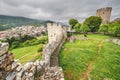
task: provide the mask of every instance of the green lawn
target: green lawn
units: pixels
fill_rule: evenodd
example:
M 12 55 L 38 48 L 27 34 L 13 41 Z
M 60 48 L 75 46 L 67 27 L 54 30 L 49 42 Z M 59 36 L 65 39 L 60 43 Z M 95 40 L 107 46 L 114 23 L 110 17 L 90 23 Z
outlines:
M 96 39 L 102 40 L 103 39 L 113 38 L 113 37 L 105 35 L 99 34 L 91 34 L 87 35 L 89 37 L 87 38 Z M 74 36 L 83 37 L 83 36 L 84 35 L 78 34 Z
M 40 59 L 41 59 L 41 55 L 42 53 L 41 52 L 37 52 L 38 49 L 42 46 L 44 45 L 42 44 L 38 44 L 40 45 L 37 45 L 26 47 L 13 49 L 11 52 L 14 54 L 15 59 L 20 59 L 20 63 L 24 64 L 25 63 L 32 60 L 32 61 L 39 58 Z
M 65 77 L 65 80 L 82 80 L 84 75 L 86 72 L 89 64 L 92 62 L 92 69 L 90 71 L 89 78 L 90 76 L 91 80 L 102 80 L 106 79 L 111 80 L 120 80 L 120 46 L 112 43 L 107 42 L 103 42 L 102 45 L 101 51 L 98 56 L 98 46 L 101 41 L 105 39 L 111 38 L 111 37 L 98 34 L 90 35 L 88 35 L 89 40 L 84 41 L 82 40 L 77 40 L 73 43 L 66 42 L 63 47 L 60 53 L 59 58 L 60 65 L 63 69 Z M 75 35 L 79 37 L 82 36 L 84 35 Z

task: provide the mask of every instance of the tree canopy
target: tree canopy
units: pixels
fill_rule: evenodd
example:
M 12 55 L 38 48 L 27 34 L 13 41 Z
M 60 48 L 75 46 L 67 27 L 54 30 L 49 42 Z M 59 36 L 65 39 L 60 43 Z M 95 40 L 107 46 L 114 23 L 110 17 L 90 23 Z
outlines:
M 104 24 L 100 26 L 99 31 L 100 32 L 104 32 L 105 35 L 108 31 L 108 25 L 106 24 Z
M 113 36 L 118 37 L 120 38 L 120 22 L 113 22 L 109 24 L 108 32 L 113 35 Z
M 84 24 L 85 24 L 89 27 L 91 32 L 97 32 L 102 22 L 102 19 L 99 17 L 95 16 L 91 16 L 87 18 L 86 18 L 84 22 Z
M 79 23 L 78 20 L 74 19 L 70 19 L 69 22 L 70 26 L 71 24 L 71 29 L 73 29 L 76 24 Z
M 81 24 L 80 23 L 76 23 L 78 24 L 75 24 L 74 28 L 77 33 L 81 32 L 80 31 Z
M 84 23 L 84 25 L 83 23 L 80 29 L 84 34 L 85 37 L 87 37 L 87 32 L 90 31 L 90 30 L 87 24 Z

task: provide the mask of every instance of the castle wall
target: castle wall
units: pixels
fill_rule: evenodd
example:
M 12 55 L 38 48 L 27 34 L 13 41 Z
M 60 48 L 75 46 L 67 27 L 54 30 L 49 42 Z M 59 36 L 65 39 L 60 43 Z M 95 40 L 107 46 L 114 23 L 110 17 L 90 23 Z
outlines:
M 55 23 L 51 24 L 50 23 L 46 25 L 48 26 L 47 29 L 48 27 L 48 31 L 49 43 L 53 42 L 51 41 L 56 41 L 58 37 L 63 35 L 66 36 L 67 32 L 66 34 L 66 29 L 68 29 L 64 27 L 59 24 Z
M 104 24 L 106 24 L 110 22 L 111 13 L 112 9 L 112 7 L 108 7 L 104 8 L 101 8 L 97 10 L 96 15 L 96 16 L 101 17 L 103 21 L 101 22 Z
M 63 71 L 62 73 L 62 68 L 58 66 L 50 67 L 50 62 L 51 56 L 54 52 L 55 51 L 57 50 L 60 45 L 62 45 L 66 37 L 65 34 L 66 36 L 65 32 L 66 34 L 65 28 L 59 25 L 55 24 L 48 24 L 48 33 L 49 39 L 50 39 L 48 44 L 47 44 L 43 50 L 42 55 L 43 53 L 42 58 L 42 60 L 37 60 L 34 62 L 29 62 L 23 65 L 22 65 L 18 62 L 13 59 L 13 54 L 8 52 L 8 45 L 4 46 L 0 46 L 0 48 L 5 48 L 5 53 L 4 50 L 0 50 L 2 51 L 2 55 L 0 55 L 0 80 L 35 80 L 36 73 L 37 75 L 37 80 L 64 80 Z M 3 45 L 3 43 L 0 43 L 0 45 Z

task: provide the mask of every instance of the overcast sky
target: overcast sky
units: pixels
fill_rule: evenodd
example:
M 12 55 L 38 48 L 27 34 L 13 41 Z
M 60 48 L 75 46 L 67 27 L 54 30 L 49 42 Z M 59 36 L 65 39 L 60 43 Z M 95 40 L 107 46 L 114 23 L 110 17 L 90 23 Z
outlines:
M 39 19 L 50 20 L 62 22 L 69 22 L 67 21 L 71 18 L 75 18 L 79 20 L 80 22 L 84 21 L 84 19 L 92 15 L 96 15 L 96 9 L 104 7 L 109 6 L 113 8 L 112 13 L 112 15 L 111 20 L 116 19 L 114 18 L 120 17 L 120 0 L 0 0 L 0 14 L 5 15 L 17 16 L 21 16 L 35 19 Z

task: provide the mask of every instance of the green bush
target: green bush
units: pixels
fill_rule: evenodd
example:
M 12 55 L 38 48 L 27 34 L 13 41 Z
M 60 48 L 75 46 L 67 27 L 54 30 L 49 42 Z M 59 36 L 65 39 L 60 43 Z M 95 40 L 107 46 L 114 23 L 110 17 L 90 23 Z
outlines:
M 28 40 L 22 44 L 24 45 L 22 46 L 30 46 L 40 44 L 46 44 L 48 41 L 48 37 L 46 36 L 36 39 L 30 40 Z
M 12 43 L 10 47 L 10 50 L 14 49 L 20 46 L 20 43 L 17 41 L 16 41 Z
M 43 37 L 44 36 L 47 36 L 48 34 L 48 32 L 42 32 Z
M 42 47 L 41 45 L 37 51 L 38 52 L 42 52 L 43 48 L 43 44 Z
M 29 39 L 31 38 L 27 36 L 28 37 L 22 38 L 17 38 L 13 37 L 9 39 L 7 39 L 7 41 L 10 45 L 10 50 L 20 47 L 24 47 L 36 45 L 41 44 L 46 44 L 48 41 L 48 37 L 46 36 L 40 37 L 42 38 L 33 38 Z

